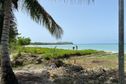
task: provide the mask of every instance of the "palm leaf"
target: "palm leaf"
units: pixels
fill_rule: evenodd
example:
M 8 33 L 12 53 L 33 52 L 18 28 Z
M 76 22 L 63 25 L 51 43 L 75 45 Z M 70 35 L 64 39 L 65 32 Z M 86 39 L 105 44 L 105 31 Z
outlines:
M 18 0 L 12 0 L 12 2 L 15 8 L 17 9 L 18 7 Z
M 18 0 L 12 0 L 12 3 L 17 10 L 18 7 Z M 4 1 L 5 0 L 0 0 L 0 5 L 3 5 Z
M 63 30 L 62 29 L 54 20 L 45 10 L 39 3 L 37 0 L 24 0 L 24 7 L 28 12 L 33 20 L 37 22 L 38 23 L 42 24 L 48 29 L 51 34 L 52 35 L 56 37 L 58 39 L 59 37 L 60 39 L 63 33 Z

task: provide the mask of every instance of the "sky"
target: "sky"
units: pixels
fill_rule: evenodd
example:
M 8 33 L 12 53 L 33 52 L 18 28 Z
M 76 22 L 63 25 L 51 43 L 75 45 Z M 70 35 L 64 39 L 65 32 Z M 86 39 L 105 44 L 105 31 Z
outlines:
M 118 41 L 118 0 L 95 0 L 95 2 L 89 4 L 85 2 L 81 3 L 83 4 L 78 3 L 74 3 L 64 2 L 60 0 L 38 0 L 40 3 L 45 9 L 54 19 L 62 28 L 64 31 L 64 35 L 63 33 L 62 39 L 57 40 L 56 38 L 51 36 L 51 35 L 45 27 L 34 22 L 30 17 L 24 10 L 22 11 L 15 12 L 15 15 L 17 19 L 18 29 L 19 33 L 21 33 L 21 36 L 27 37 L 31 38 L 32 42 L 55 42 L 59 41 L 66 42 L 72 42 L 76 44 L 98 43 L 117 43 Z M 125 28 L 126 26 L 126 22 L 125 23 Z M 125 34 L 125 38 L 126 40 L 126 36 Z M 126 1 L 125 4 L 126 6 Z M 126 11 L 125 14 L 126 15 Z M 126 17 L 125 18 L 126 21 Z

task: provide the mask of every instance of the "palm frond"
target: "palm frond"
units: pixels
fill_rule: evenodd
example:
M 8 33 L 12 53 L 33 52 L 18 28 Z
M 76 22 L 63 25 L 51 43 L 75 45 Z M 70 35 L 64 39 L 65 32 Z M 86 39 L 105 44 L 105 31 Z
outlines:
M 17 10 L 18 7 L 18 1 L 20 0 L 12 0 L 12 3 Z M 5 0 L 0 0 L 0 6 L 3 5 L 3 4 Z
M 54 20 L 45 10 L 40 4 L 37 0 L 24 0 L 24 6 L 30 15 L 32 19 L 38 23 L 42 24 L 48 29 L 52 36 L 54 36 L 58 39 L 59 37 L 60 39 L 63 33 L 63 30 L 62 29 Z
M 20 0 L 12 0 L 12 2 L 15 8 L 17 9 L 18 7 L 18 1 Z
M 11 14 L 10 26 L 9 37 L 9 42 L 12 42 L 15 38 L 16 40 L 16 36 L 18 35 L 17 25 L 17 22 L 15 16 L 13 12 L 13 11 L 12 9 Z

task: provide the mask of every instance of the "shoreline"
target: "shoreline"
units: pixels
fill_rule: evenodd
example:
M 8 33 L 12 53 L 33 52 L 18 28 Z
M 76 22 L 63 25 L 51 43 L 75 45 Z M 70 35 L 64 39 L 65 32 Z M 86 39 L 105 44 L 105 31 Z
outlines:
M 76 44 L 73 44 L 73 45 L 69 44 L 68 45 L 28 45 L 24 47 L 52 48 L 53 49 L 56 48 L 56 49 L 74 50 L 72 49 L 73 46 L 76 46 Z M 91 49 L 91 50 L 97 50 L 97 51 L 105 51 L 105 52 L 118 53 L 118 50 L 106 50 L 106 49 L 97 49 L 97 48 L 79 48 L 77 50 L 88 50 L 89 49 L 89 50 Z M 67 46 L 71 46 L 71 47 L 67 47 Z M 87 45 L 87 44 L 84 44 L 84 45 Z M 125 50 L 125 53 L 126 53 L 126 50 Z M 64 47 L 64 46 L 66 46 Z M 93 44 L 92 44 L 93 45 Z M 76 50 L 76 49 L 75 49 Z

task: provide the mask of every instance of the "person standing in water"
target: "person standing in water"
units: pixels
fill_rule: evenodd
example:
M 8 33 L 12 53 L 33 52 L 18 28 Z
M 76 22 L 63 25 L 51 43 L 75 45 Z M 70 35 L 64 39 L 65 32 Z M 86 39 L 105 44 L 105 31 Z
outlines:
M 78 46 L 76 44 L 76 50 L 78 50 Z
M 75 47 L 73 45 L 73 50 L 75 50 Z

